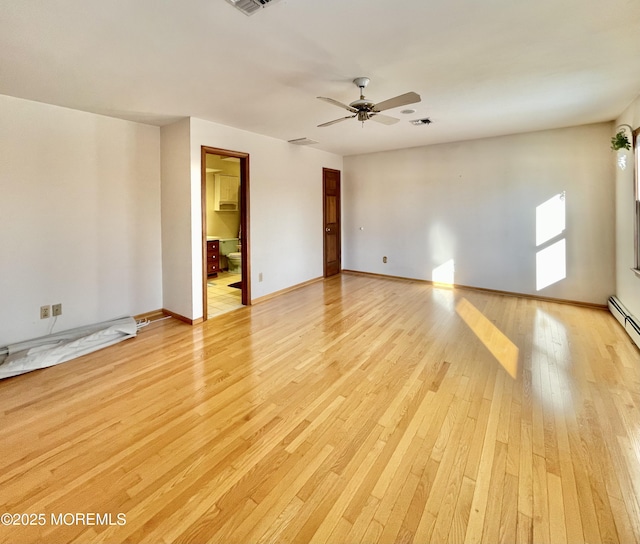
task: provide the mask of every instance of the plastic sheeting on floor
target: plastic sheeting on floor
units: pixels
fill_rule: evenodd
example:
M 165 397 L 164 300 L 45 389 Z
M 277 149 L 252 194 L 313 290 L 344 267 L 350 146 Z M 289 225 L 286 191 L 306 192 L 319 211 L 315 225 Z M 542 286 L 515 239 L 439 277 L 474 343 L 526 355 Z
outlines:
M 112 345 L 128 338 L 135 337 L 137 333 L 137 326 L 134 317 L 122 318 L 58 333 L 7 346 L 4 351 L 8 353 L 4 359 L 0 358 L 0 380 L 35 370 L 53 366 Z

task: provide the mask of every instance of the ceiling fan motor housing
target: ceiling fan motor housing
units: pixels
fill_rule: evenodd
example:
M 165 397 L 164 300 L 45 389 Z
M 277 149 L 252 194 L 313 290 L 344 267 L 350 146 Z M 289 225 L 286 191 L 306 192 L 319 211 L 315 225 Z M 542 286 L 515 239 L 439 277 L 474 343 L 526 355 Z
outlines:
M 349 106 L 350 106 L 361 111 L 373 111 L 375 104 L 374 102 L 366 99 L 361 98 L 350 103 Z

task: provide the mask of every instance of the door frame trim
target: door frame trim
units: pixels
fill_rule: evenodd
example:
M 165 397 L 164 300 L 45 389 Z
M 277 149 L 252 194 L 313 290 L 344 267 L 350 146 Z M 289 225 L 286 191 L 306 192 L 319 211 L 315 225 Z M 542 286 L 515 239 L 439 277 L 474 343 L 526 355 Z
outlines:
M 202 226 L 202 248 L 203 258 L 202 275 L 203 319 L 207 320 L 208 316 L 207 301 L 207 284 L 206 205 L 206 155 L 211 154 L 240 159 L 240 226 L 242 234 L 242 256 L 241 260 L 242 274 L 242 305 L 251 305 L 251 288 L 250 249 L 250 223 L 249 219 L 250 205 L 249 199 L 250 195 L 250 182 L 249 177 L 250 167 L 249 163 L 250 157 L 248 153 L 206 146 L 201 146 L 201 204 Z

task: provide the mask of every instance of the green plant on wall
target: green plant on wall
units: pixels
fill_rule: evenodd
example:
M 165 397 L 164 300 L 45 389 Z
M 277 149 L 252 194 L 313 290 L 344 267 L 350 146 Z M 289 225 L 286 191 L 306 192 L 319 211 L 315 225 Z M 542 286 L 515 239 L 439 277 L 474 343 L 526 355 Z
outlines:
M 615 151 L 622 149 L 629 150 L 631 149 L 631 143 L 624 130 L 625 129 L 620 129 L 615 135 L 615 136 L 611 138 L 611 149 Z

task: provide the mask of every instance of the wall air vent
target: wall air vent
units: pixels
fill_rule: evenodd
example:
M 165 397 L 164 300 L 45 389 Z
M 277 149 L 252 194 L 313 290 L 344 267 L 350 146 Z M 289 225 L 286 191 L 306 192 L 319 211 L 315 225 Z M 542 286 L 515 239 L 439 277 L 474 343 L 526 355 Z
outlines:
M 271 4 L 278 2 L 280 0 L 227 0 L 227 2 L 234 6 L 248 16 L 252 15 L 258 11 L 262 8 L 266 7 Z

